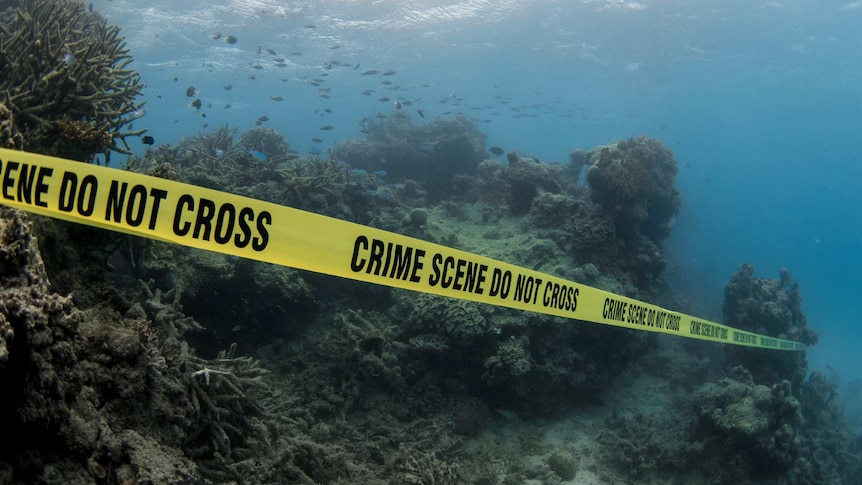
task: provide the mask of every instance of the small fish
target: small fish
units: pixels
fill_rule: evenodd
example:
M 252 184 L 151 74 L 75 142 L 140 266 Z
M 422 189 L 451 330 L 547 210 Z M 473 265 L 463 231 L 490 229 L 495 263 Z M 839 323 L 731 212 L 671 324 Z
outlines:
M 250 74 L 249 76 L 248 74 L 248 79 L 251 80 L 255 80 L 256 78 L 256 76 L 252 74 Z
M 262 161 L 266 163 L 267 159 L 266 155 L 262 152 L 257 150 L 249 149 L 249 153 L 256 158 L 260 159 Z
M 249 65 L 252 67 L 252 68 L 260 70 L 264 68 L 261 64 L 257 63 L 253 63 Z
M 230 103 L 226 103 L 223 107 L 223 109 L 230 109 L 232 105 Z
M 258 116 L 257 121 L 264 122 L 269 121 L 269 120 L 268 116 L 264 115 L 263 115 L 259 117 Z
M 265 47 L 266 52 L 270 54 L 271 55 L 276 56 L 277 54 L 275 50 L 271 48 L 267 47 L 266 49 Z
M 189 86 L 186 91 L 185 93 L 187 97 L 192 97 L 196 96 L 200 94 L 198 90 L 194 87 L 193 86 Z
M 424 113 L 422 109 L 417 109 L 417 113 L 421 116 L 420 117 L 424 118 L 425 117 Z
M 275 62 L 275 64 L 274 65 L 278 67 L 286 67 L 288 64 L 284 62 Z
M 76 63 L 76 59 L 74 55 L 70 53 L 65 53 L 62 58 L 62 61 L 64 65 L 68 66 L 72 66 Z
M 153 145 L 155 142 L 153 137 L 151 136 L 142 136 L 141 139 L 142 143 L 146 145 Z
M 489 148 L 489 151 L 496 156 L 500 156 L 504 153 L 503 149 L 497 146 L 493 146 Z
M 325 99 L 330 99 L 331 97 L 329 95 L 325 94 L 320 94 L 319 97 Z
M 389 70 L 382 73 L 383 76 L 390 76 L 396 74 L 397 71 L 393 70 Z
M 228 43 L 229 44 L 235 44 L 238 40 L 235 36 L 231 35 L 224 37 L 224 42 Z
M 315 143 L 321 143 L 323 140 L 319 138 L 312 138 L 311 141 Z
M 354 70 L 355 70 L 359 68 L 360 67 L 360 63 L 358 63 L 351 69 Z
M 214 151 L 216 158 L 222 158 L 224 155 L 224 150 L 216 148 Z
M 341 47 L 340 44 L 336 44 L 329 46 L 329 49 L 337 49 Z
M 326 113 L 332 113 L 332 110 L 328 108 L 324 108 L 323 112 L 324 111 Z
M 280 102 L 284 100 L 285 99 L 281 96 L 271 96 L 270 99 L 274 101 Z
M 223 35 L 219 32 L 216 32 L 209 37 L 213 40 L 217 40 L 221 38 L 222 36 Z
M 319 129 L 323 131 L 328 131 L 334 129 L 334 126 L 332 125 L 324 125 L 319 128 Z
M 228 90 L 228 91 L 232 89 L 233 87 L 232 85 L 228 83 L 229 84 L 224 84 L 223 87 L 224 90 Z
M 232 328 L 232 332 L 236 332 L 241 330 L 242 328 L 242 326 L 238 324 Z M 234 260 L 233 258 L 232 260 Z
M 312 24 L 307 24 L 303 25 L 303 27 L 308 29 L 312 29 L 316 28 L 316 25 Z
M 827 369 L 833 373 L 837 375 L 838 373 L 830 364 L 826 364 Z
M 396 110 L 400 110 L 402 107 L 401 103 L 399 101 L 395 101 L 394 103 L 394 107 Z
M 375 175 L 379 177 L 384 177 L 388 175 L 388 173 L 384 170 L 378 170 L 374 172 L 374 176 Z
M 257 47 L 256 54 L 259 56 L 261 54 L 262 50 L 261 46 L 259 44 Z
M 361 92 L 361 94 L 366 95 L 370 95 L 374 93 L 374 90 L 372 89 L 366 89 Z
M 190 103 L 188 104 L 191 106 L 199 110 L 202 104 L 202 103 L 200 99 L 196 99 Z
M 290 54 L 295 56 L 299 56 L 303 55 L 303 52 L 299 51 L 292 51 L 294 52 L 290 52 Z
M 142 109 L 141 109 L 134 112 L 130 115 L 129 120 L 136 120 L 141 118 L 146 114 L 146 110 Z
M 383 81 L 381 81 L 380 84 L 387 85 L 391 85 L 392 83 L 391 81 L 385 80 Z
M 382 102 L 386 102 L 390 100 L 390 98 L 383 96 L 385 97 L 382 97 L 378 98 L 378 101 Z
M 380 72 L 379 70 L 375 69 L 369 69 L 360 73 L 361 76 L 370 75 L 376 74 Z

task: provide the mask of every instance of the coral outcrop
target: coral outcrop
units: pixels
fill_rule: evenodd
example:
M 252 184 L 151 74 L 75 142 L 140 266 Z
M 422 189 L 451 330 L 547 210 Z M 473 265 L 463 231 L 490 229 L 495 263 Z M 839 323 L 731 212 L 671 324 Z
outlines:
M 21 148 L 89 162 L 94 154 L 103 153 L 107 164 L 111 151 L 131 154 L 125 138 L 142 134 L 145 130 L 131 131 L 124 128 L 135 118 L 140 116 L 143 103 L 134 102 L 143 87 L 137 72 L 127 67 L 133 61 L 117 26 L 108 26 L 102 17 L 89 11 L 81 0 L 56 0 L 52 1 L 22 1 L 17 7 L 0 14 L 0 33 L 4 41 L 0 45 L 0 121 L 0 142 L 7 147 Z
M 799 285 L 792 281 L 791 273 L 783 268 L 778 279 L 754 277 L 754 266 L 744 263 L 737 273 L 732 276 L 726 285 L 723 309 L 725 323 L 733 327 L 761 334 L 800 342 L 808 346 L 817 344 L 818 334 L 807 327 L 807 320 L 801 308 L 802 299 Z M 730 345 L 727 350 L 727 366 L 743 365 L 750 372 L 757 384 L 773 385 L 787 378 L 792 385 L 794 394 L 798 397 L 801 384 L 807 372 L 807 361 L 805 352 L 765 352 L 761 350 Z
M 770 386 L 755 384 L 750 374 L 741 366 L 729 370 L 729 376 L 714 383 L 707 383 L 695 392 L 695 399 L 703 425 L 709 428 L 706 432 L 723 438 L 714 442 L 712 446 L 729 447 L 720 453 L 725 455 L 731 454 L 748 457 L 746 474 L 766 476 L 772 474 L 780 474 L 789 468 L 799 454 L 799 435 L 803 420 L 800 403 L 792 394 L 790 382 L 785 380 Z
M 452 179 L 458 173 L 472 174 L 486 155 L 485 147 L 486 136 L 477 129 L 475 123 L 462 118 L 447 120 L 438 120 L 422 125 L 414 125 L 408 117 L 397 117 L 393 116 L 376 121 L 365 121 L 369 134 L 366 140 L 349 140 L 340 142 L 331 153 L 338 159 L 348 163 L 352 168 L 366 170 L 370 172 L 384 170 L 392 180 L 409 179 L 422 183 L 431 203 L 447 199 L 453 194 Z

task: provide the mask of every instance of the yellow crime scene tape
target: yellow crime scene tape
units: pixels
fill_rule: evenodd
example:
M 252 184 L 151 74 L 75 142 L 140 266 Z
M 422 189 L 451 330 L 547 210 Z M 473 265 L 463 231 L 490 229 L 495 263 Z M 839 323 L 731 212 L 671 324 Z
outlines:
M 751 347 L 786 350 L 804 350 L 804 344 L 745 331 L 671 311 L 627 297 L 449 247 L 276 204 L 127 171 L 7 149 L 0 149 L 0 204 L 72 222 L 289 267 L 410 290 L 595 323 Z

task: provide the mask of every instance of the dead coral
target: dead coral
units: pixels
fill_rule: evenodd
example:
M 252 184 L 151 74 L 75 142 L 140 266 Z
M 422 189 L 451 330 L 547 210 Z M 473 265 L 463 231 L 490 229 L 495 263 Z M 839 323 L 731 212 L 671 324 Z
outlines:
M 389 485 L 453 485 L 458 483 L 459 473 L 457 466 L 442 461 L 433 454 L 411 453 L 406 451 L 399 461 L 396 477 L 389 481 Z
M 103 147 L 111 145 L 113 137 L 109 130 L 109 125 L 105 123 L 98 125 L 95 123 L 82 120 L 73 120 L 67 116 L 65 116 L 59 120 L 58 125 L 60 136 L 65 140 L 75 145 L 88 152 L 99 152 Z
M 139 135 L 145 131 L 123 131 L 124 126 L 131 122 L 143 105 L 134 103 L 143 86 L 136 71 L 126 68 L 133 61 L 117 26 L 108 26 L 102 18 L 89 12 L 81 0 L 21 2 L 12 14 L 0 18 L 0 33 L 4 41 L 0 45 L 0 96 L 12 114 L 12 137 L 23 135 L 23 148 L 85 160 L 97 153 L 104 153 L 107 161 L 111 151 L 131 154 L 124 138 Z M 100 134 L 81 140 L 71 135 L 69 121 L 63 128 L 64 139 L 56 141 L 64 117 L 94 129 Z
M 187 386 L 187 396 L 192 406 L 195 426 L 187 438 L 184 448 L 187 455 L 198 460 L 203 472 L 210 468 L 217 470 L 223 467 L 226 462 L 230 463 L 254 457 L 254 451 L 243 448 L 247 437 L 260 427 L 258 419 L 265 412 L 246 394 L 251 387 L 264 386 L 262 378 L 268 371 L 260 367 L 259 362 L 252 358 L 235 356 L 236 347 L 234 343 L 229 350 L 221 352 L 215 360 L 208 360 L 195 356 L 185 346 L 180 356 L 181 368 L 185 371 L 183 379 Z
M 0 147 L 4 148 L 21 149 L 24 142 L 22 134 L 14 130 L 14 120 L 12 111 L 7 107 L 5 103 L 0 102 Z

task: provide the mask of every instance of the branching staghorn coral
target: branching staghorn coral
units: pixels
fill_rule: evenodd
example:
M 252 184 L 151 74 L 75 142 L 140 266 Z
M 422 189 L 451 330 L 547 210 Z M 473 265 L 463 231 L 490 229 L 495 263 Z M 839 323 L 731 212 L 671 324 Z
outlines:
M 4 143 L 13 136 L 23 136 L 23 148 L 85 160 L 98 153 L 104 153 L 107 161 L 112 150 L 126 154 L 131 153 L 125 138 L 142 134 L 146 130 L 122 131 L 125 126 L 138 116 L 143 103 L 135 104 L 143 86 L 138 73 L 127 66 L 133 61 L 117 26 L 108 26 L 103 18 L 88 11 L 81 0 L 54 0 L 50 1 L 21 1 L 16 8 L 0 16 L 0 94 L 0 101 L 12 114 L 1 118 L 11 120 L 11 135 L 3 137 Z

